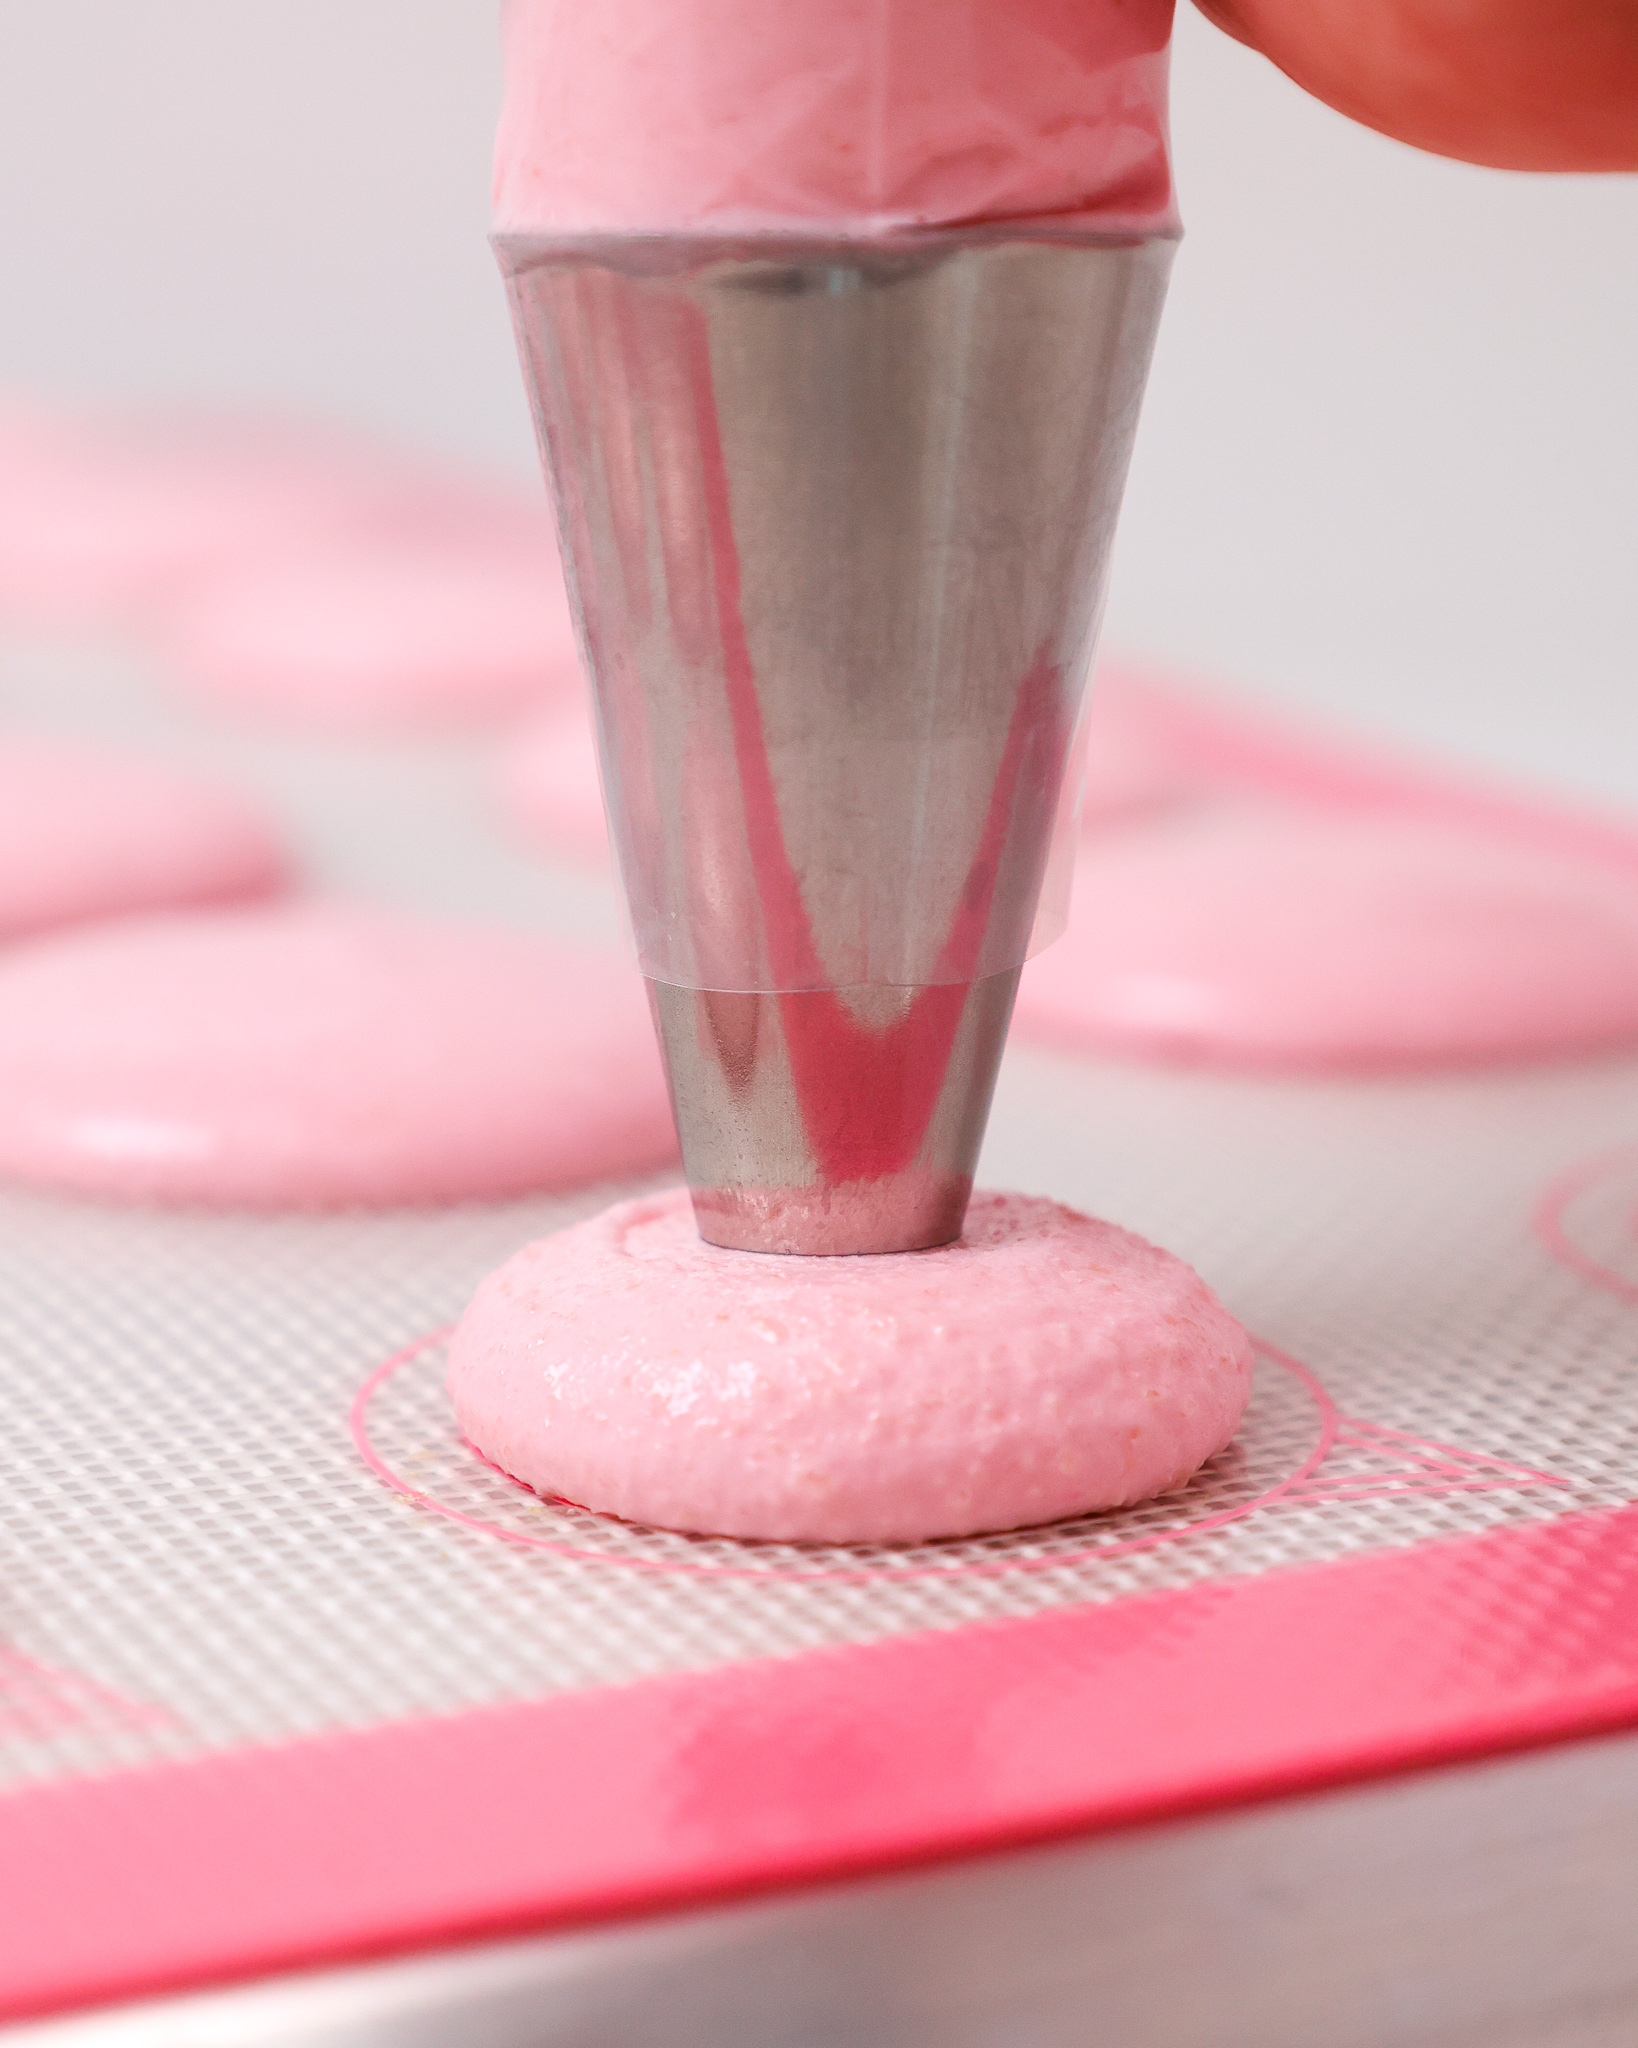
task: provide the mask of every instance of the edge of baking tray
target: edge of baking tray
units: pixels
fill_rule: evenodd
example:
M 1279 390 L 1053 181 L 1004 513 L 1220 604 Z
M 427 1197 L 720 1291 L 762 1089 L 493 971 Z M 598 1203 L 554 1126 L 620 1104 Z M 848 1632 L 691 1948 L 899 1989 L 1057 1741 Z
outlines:
M 583 1924 L 1157 1818 L 1638 1724 L 1638 1506 L 1118 1601 L 268 1746 L 25 1789 L 0 1802 L 0 2016 L 16 2017 L 504 1934 Z

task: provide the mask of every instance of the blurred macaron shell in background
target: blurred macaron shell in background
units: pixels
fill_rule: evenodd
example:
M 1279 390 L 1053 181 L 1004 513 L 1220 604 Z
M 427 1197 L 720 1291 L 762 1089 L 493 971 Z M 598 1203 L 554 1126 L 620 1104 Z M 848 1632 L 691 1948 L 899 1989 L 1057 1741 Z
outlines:
M 597 742 L 589 712 L 583 703 L 570 703 L 539 718 L 518 734 L 500 761 L 496 774 L 496 792 L 506 825 L 539 849 L 585 867 L 607 867 L 610 858 L 609 839 L 599 770 Z
M 371 530 L 409 515 L 425 496 L 426 485 L 416 466 L 365 436 L 276 415 L 198 410 L 68 413 L 15 401 L 0 417 L 0 618 L 31 628 L 139 622 L 195 580 L 278 549 Z
M 395 733 L 483 726 L 519 716 L 573 689 L 578 673 L 568 610 L 550 557 L 419 540 L 390 547 L 353 547 L 259 563 L 224 573 L 179 609 L 166 636 L 166 652 L 177 682 L 202 702 L 277 725 L 342 734 Z
M 1171 699 L 1147 680 L 1141 670 L 1118 658 L 1099 660 L 1090 681 L 1083 739 L 1084 779 L 1081 803 L 1082 829 L 1094 832 L 1110 823 L 1179 803 L 1198 791 L 1201 784 L 1176 745 Z
M 1015 1014 L 1017 1033 L 1081 1049 L 1272 1070 L 1446 1067 L 1585 1052 L 1638 1042 L 1638 840 L 1631 868 L 1421 814 L 1231 800 L 1200 804 L 1163 818 L 1114 828 L 1085 843 L 1078 858 L 1069 931 L 1025 968 Z
M 307 902 L 279 908 L 164 914 L 20 946 L 0 958 L 0 1177 L 126 1199 L 264 1209 L 392 1205 L 506 1196 L 615 1178 L 667 1164 L 676 1156 L 668 1096 L 639 976 L 623 960 L 519 932 L 449 923 L 338 903 Z
M 290 865 L 278 832 L 253 801 L 225 784 L 145 755 L 115 752 L 60 740 L 0 733 L 0 940 L 13 940 L 67 924 L 163 908 L 247 900 L 274 895 L 290 880 Z

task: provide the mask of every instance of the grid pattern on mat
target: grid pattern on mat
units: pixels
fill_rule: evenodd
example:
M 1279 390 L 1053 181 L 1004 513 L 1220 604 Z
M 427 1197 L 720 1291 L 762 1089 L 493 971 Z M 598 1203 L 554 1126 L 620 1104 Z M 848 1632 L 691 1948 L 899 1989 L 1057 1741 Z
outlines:
M 594 1208 L 612 1195 L 386 1215 L 267 1219 L 139 1212 L 10 1192 L 0 1202 L 0 1770 L 13 1783 L 766 1656 L 1338 1558 L 1625 1501 L 1638 1495 L 1638 1307 L 1556 1256 L 1533 1223 L 1544 1188 L 1577 1159 L 1638 1133 L 1638 1063 L 1621 1060 L 1432 1082 L 1250 1082 L 1017 1053 L 1002 1079 L 983 1179 L 1073 1200 L 1165 1242 L 1195 1263 L 1264 1342 L 1253 1405 L 1238 1440 L 1180 1495 L 1114 1516 L 970 1543 L 859 1552 L 705 1542 L 646 1532 L 532 1499 L 458 1444 L 442 1396 L 438 1329 L 458 1313 L 476 1279 L 524 1240 Z M 1593 1265 L 1638 1276 L 1638 1152 L 1579 1185 L 1563 1226 Z M 361 1455 L 348 1420 L 356 1402 L 369 1451 L 396 1477 L 389 1486 Z

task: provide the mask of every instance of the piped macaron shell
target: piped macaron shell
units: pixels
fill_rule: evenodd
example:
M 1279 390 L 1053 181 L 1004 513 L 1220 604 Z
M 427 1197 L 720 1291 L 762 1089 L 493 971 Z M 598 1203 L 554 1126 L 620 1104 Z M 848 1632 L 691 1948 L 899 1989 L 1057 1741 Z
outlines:
M 461 1429 L 482 1454 L 533 1489 L 639 1523 L 746 1538 L 833 1543 L 908 1542 L 1010 1528 L 1129 1504 L 1178 1486 L 1232 1437 L 1249 1395 L 1253 1355 L 1244 1331 L 1189 1266 L 1131 1233 L 1039 1197 L 975 1194 L 961 1241 L 932 1251 L 881 1256 L 804 1258 L 723 1251 L 699 1239 L 686 1191 L 631 1201 L 524 1249 L 481 1285 L 451 1341 L 448 1384 Z

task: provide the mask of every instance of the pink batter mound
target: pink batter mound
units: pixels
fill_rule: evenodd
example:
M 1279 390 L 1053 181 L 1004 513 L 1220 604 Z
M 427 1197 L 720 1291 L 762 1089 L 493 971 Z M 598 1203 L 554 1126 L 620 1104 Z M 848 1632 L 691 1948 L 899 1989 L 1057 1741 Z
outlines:
M 154 917 L 26 945 L 0 960 L 0 1176 L 119 1197 L 261 1208 L 399 1204 L 512 1194 L 630 1174 L 676 1156 L 668 1099 L 639 978 L 622 962 L 506 932 L 416 921 L 357 908 L 300 906 Z
M 74 922 L 160 908 L 251 899 L 276 892 L 288 879 L 284 853 L 271 828 L 248 801 L 205 780 L 153 762 L 44 741 L 0 739 L 0 941 Z
M 924 1540 L 1023 1526 L 1131 1503 L 1178 1486 L 1232 1437 L 1249 1395 L 1253 1357 L 1245 1333 L 1188 1266 L 1133 1235 L 1039 1197 L 975 1195 L 961 1242 L 925 1253 L 827 1259 L 723 1252 L 699 1239 L 685 1191 L 628 1202 L 525 1249 L 482 1284 L 451 1341 L 448 1385 L 462 1431 L 485 1456 L 537 1491 L 644 1524 L 748 1538 L 839 1543 Z
M 284 723 L 336 731 L 377 732 L 483 724 L 579 691 L 577 648 L 554 545 L 542 521 L 535 547 L 501 534 L 485 545 L 459 538 L 428 538 L 396 546 L 349 546 L 243 566 L 202 586 L 173 614 L 169 649 L 180 677 L 196 694 Z
M 1473 1063 L 1588 1050 L 1638 1039 L 1638 891 L 1630 872 L 1469 828 L 1401 815 L 1220 804 L 1105 833 L 1080 854 L 1069 932 L 1025 969 L 1014 1018 L 1019 1033 L 1086 1047 L 1239 1066 L 1349 1070 Z
M 869 231 L 1038 215 L 1088 218 L 1112 231 L 1153 231 L 1175 225 L 1166 144 L 1166 61 L 1170 0 L 759 0 L 506 0 L 503 15 L 505 94 L 497 139 L 493 217 L 500 232 L 587 232 L 677 228 L 731 233 L 863 225 Z

